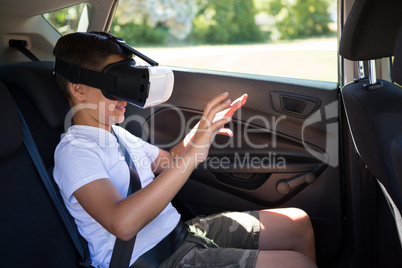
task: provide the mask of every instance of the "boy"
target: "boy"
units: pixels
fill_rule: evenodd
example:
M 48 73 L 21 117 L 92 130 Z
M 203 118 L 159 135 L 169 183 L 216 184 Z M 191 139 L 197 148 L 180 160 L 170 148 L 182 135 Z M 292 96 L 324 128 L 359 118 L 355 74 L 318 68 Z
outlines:
M 174 147 L 168 152 L 147 143 L 114 124 L 123 122 L 126 104 L 123 100 L 107 99 L 99 89 L 82 84 L 75 84 L 56 74 L 58 85 L 69 101 L 73 111 L 73 124 L 63 136 L 56 150 L 54 176 L 67 207 L 74 218 L 82 236 L 87 240 L 93 264 L 103 267 L 109 266 L 116 238 L 127 241 L 136 236 L 135 244 L 129 265 L 134 264 L 140 256 L 149 251 L 171 232 L 180 221 L 180 215 L 170 202 L 184 184 L 196 166 L 207 158 L 209 148 L 214 137 L 218 132 L 225 133 L 222 127 L 232 119 L 230 117 L 214 120 L 218 113 L 230 107 L 230 101 L 227 93 L 220 94 L 207 104 L 201 120 L 185 140 Z M 303 211 L 296 209 L 277 209 L 239 213 L 224 213 L 204 218 L 198 218 L 187 222 L 189 234 L 186 240 L 158 267 L 178 267 L 196 265 L 200 267 L 227 267 L 231 265 L 238 267 L 315 267 L 314 234 L 308 217 Z M 109 38 L 110 34 L 98 32 L 96 33 L 74 33 L 60 38 L 54 50 L 54 57 L 100 73 L 105 66 L 133 57 Z M 143 188 L 128 196 L 127 191 L 130 179 L 130 173 L 116 138 L 116 135 L 131 154 Z M 205 241 L 210 241 L 211 247 L 204 248 Z

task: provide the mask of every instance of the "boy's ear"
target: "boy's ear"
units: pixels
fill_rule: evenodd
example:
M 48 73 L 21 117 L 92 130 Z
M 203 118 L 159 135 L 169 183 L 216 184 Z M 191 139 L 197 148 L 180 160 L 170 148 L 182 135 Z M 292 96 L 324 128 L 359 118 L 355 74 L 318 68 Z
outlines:
M 82 84 L 76 84 L 69 82 L 68 87 L 72 98 L 79 102 L 81 102 L 85 100 L 85 90 Z

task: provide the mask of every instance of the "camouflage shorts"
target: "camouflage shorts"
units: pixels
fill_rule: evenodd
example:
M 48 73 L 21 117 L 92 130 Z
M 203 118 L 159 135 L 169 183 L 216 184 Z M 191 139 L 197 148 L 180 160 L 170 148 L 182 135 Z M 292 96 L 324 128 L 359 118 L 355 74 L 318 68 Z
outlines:
M 183 267 L 244 267 L 254 267 L 258 252 L 258 243 L 260 228 L 259 214 L 257 210 L 249 212 L 229 212 L 217 214 L 206 217 L 198 217 L 185 223 L 189 226 L 189 235 L 185 241 L 177 251 L 168 259 L 159 266 L 160 268 Z

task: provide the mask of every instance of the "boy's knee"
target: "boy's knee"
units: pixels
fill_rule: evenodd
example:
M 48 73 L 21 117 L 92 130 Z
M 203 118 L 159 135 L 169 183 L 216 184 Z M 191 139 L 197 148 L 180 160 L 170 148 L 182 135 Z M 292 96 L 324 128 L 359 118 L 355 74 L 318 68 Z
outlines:
M 287 208 L 289 215 L 292 219 L 296 221 L 301 220 L 308 220 L 309 222 L 309 217 L 307 213 L 303 210 L 298 208 Z
M 315 263 L 306 256 L 305 255 L 298 252 L 292 252 L 292 256 L 289 257 L 293 258 L 295 266 L 294 267 L 312 268 L 316 268 L 317 267 Z
M 309 228 L 310 225 L 311 227 L 311 222 L 309 217 L 307 213 L 303 210 L 298 208 L 287 208 L 282 211 L 283 215 L 284 214 L 289 218 L 290 218 L 295 226 L 302 228 Z
M 288 208 L 286 212 L 287 216 L 292 219 L 292 223 L 291 226 L 294 237 L 304 237 L 309 238 L 313 236 L 313 230 L 312 225 L 310 219 L 308 215 L 304 210 L 297 208 Z
M 297 239 L 304 238 L 308 238 L 313 236 L 313 230 L 310 219 L 307 213 L 303 209 L 296 208 L 290 207 L 292 208 L 282 208 L 278 209 L 266 210 L 271 212 L 275 215 L 280 215 L 282 216 L 269 219 L 271 220 L 277 220 L 280 222 L 280 226 L 281 230 L 285 231 L 285 234 L 289 237 Z

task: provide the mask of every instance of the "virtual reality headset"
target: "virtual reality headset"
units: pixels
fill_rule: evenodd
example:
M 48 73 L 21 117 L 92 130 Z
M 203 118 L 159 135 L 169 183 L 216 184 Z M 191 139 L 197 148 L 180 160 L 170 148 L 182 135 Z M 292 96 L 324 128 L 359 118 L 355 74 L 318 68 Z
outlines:
M 158 66 L 158 63 L 147 57 L 129 46 L 121 38 L 110 38 L 119 45 L 123 49 L 139 57 L 151 65 L 149 66 L 137 66 L 134 59 L 127 59 L 107 65 L 102 72 L 90 70 L 75 64 L 68 63 L 57 58 L 55 59 L 54 72 L 69 80 L 72 84 L 82 84 L 100 89 L 106 98 L 114 100 L 122 100 L 141 108 L 147 108 L 167 101 L 170 97 L 173 91 L 174 79 L 173 71 L 169 68 L 164 66 Z

